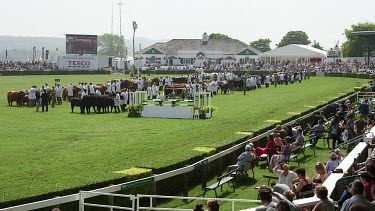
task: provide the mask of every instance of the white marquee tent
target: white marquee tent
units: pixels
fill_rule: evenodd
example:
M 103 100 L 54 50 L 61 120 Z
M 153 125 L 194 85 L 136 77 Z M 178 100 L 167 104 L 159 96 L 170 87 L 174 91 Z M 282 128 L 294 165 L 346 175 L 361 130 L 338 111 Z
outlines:
M 261 56 L 264 60 L 269 61 L 287 60 L 287 59 L 291 60 L 308 59 L 312 59 L 312 58 L 316 59 L 318 58 L 322 60 L 326 59 L 327 55 L 327 52 L 310 46 L 304 45 L 291 44 L 286 46 L 282 47 L 266 52 L 262 55 Z

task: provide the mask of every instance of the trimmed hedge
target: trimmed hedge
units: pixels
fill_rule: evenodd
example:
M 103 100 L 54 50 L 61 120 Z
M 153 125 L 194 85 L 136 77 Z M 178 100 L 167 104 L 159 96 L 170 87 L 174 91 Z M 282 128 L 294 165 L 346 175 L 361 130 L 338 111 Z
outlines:
M 341 77 L 356 78 L 371 79 L 375 79 L 375 75 L 358 73 L 325 73 L 325 76 L 328 77 Z
M 107 70 L 62 70 L 48 71 L 44 71 L 40 70 L 42 71 L 0 71 L 0 75 L 3 76 L 13 76 L 32 75 L 79 75 L 98 74 L 111 74 L 111 71 Z

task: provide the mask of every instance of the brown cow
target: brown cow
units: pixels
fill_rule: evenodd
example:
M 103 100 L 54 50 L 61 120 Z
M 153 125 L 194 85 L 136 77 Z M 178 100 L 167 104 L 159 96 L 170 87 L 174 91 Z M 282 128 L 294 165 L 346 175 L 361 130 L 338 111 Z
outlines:
M 74 98 L 78 98 L 78 93 L 80 90 L 80 88 L 76 86 L 73 86 L 73 96 Z M 66 100 L 68 96 L 68 92 L 67 87 L 64 87 L 63 90 L 62 96 L 64 101 Z
M 9 91 L 7 95 L 8 105 L 11 106 L 14 101 L 17 103 L 17 106 L 22 106 L 23 102 L 23 100 L 25 96 L 26 95 L 24 91 Z

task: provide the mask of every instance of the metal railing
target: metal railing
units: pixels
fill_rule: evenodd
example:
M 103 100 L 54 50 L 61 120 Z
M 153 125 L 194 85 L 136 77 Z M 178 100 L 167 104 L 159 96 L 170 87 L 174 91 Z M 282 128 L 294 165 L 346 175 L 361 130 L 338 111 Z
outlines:
M 114 185 L 94 190 L 92 192 L 110 193 L 117 192 L 131 187 L 135 187 L 141 185 L 148 184 L 159 181 L 169 178 L 184 174 L 192 171 L 211 162 L 223 157 L 236 151 L 243 148 L 247 144 L 250 142 L 255 142 L 261 139 L 266 137 L 274 131 L 273 129 L 270 130 L 248 140 L 234 146 L 226 150 L 217 153 L 213 155 L 195 163 L 188 166 L 160 174 L 116 185 Z M 2 209 L 0 211 L 20 211 L 38 209 L 71 202 L 80 200 L 80 193 L 65 196 L 31 203 L 21 205 Z M 312 112 L 289 122 L 281 126 L 291 125 L 303 120 L 312 116 L 317 112 L 322 111 L 332 104 L 329 104 Z M 334 102 L 335 103 L 358 96 L 360 92 L 356 92 Z
M 133 195 L 128 195 L 118 194 L 106 193 L 90 191 L 80 191 L 79 196 L 79 211 L 84 211 L 85 206 L 92 207 L 105 208 L 109 208 L 110 211 L 114 210 L 112 209 L 121 210 L 127 210 L 134 211 L 135 209 L 135 201 L 138 199 Z M 113 197 L 129 198 L 131 201 L 131 207 L 123 207 L 111 205 L 96 204 L 90 203 L 86 203 L 84 199 L 98 196 L 104 196 L 109 196 L 112 200 L 112 204 L 113 202 Z
M 157 198 L 162 199 L 172 199 L 189 200 L 193 200 L 206 201 L 214 199 L 212 198 L 191 197 L 172 196 L 156 195 L 146 195 L 138 194 L 137 197 L 137 207 L 136 211 L 145 210 L 164 210 L 185 211 L 190 211 L 193 209 L 173 208 L 158 208 L 153 206 L 153 199 Z M 235 203 L 261 203 L 261 201 L 259 200 L 253 200 L 237 199 L 219 198 L 215 198 L 215 200 L 225 202 L 230 202 L 231 204 L 231 211 L 235 211 Z M 140 199 L 143 199 L 141 198 L 145 198 L 149 199 L 150 203 L 149 207 L 141 207 L 140 204 Z

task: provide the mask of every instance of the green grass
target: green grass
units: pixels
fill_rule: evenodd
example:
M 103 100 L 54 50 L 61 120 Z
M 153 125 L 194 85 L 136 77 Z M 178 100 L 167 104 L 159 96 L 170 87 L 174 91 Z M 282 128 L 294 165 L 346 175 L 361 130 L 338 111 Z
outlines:
M 116 172 L 134 167 L 151 168 L 158 168 L 168 166 L 205 153 L 194 149 L 198 147 L 216 148 L 247 136 L 237 132 L 244 131 L 255 131 L 273 125 L 265 120 L 283 120 L 293 116 L 287 112 L 301 112 L 311 109 L 304 106 L 313 106 L 324 104 L 317 101 L 330 101 L 332 96 L 340 96 L 340 93 L 346 93 L 353 88 L 360 79 L 336 78 L 320 78 L 314 77 L 300 84 L 281 86 L 249 92 L 244 96 L 241 91 L 229 96 L 220 95 L 213 98 L 213 105 L 218 108 L 210 120 L 187 120 L 163 119 L 127 118 L 127 113 L 115 114 L 100 114 L 80 115 L 77 108 L 76 113 L 70 113 L 70 105 L 66 102 L 61 106 L 50 108 L 49 113 L 35 112 L 35 108 L 19 107 L 7 107 L 6 94 L 9 90 L 25 89 L 33 85 L 41 86 L 45 82 L 53 84 L 53 78 L 60 78 L 63 85 L 73 82 L 84 81 L 96 83 L 102 83 L 109 79 L 125 78 L 121 75 L 87 75 L 83 76 L 40 76 L 0 77 L 0 135 L 1 139 L 0 156 L 0 202 L 18 199 L 73 188 L 123 177 Z

